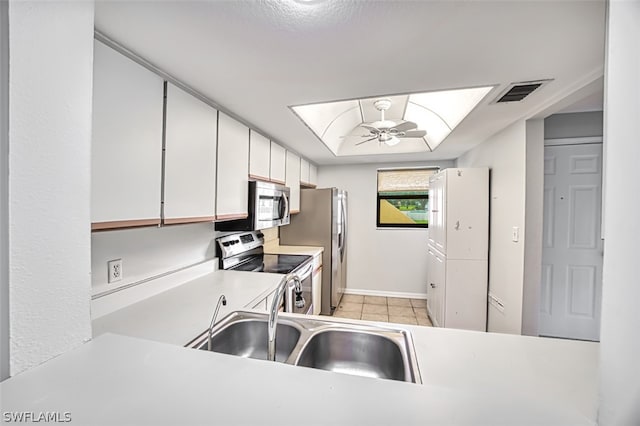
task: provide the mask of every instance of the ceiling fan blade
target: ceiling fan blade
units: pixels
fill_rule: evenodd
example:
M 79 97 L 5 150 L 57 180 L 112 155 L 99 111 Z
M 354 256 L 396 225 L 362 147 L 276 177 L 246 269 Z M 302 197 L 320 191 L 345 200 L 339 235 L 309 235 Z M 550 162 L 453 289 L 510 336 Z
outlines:
M 360 127 L 361 127 L 368 130 L 373 134 L 377 134 L 381 131 L 378 128 L 370 125 L 365 124 L 361 124 Z
M 427 133 L 426 131 L 422 130 L 414 130 L 410 131 L 402 132 L 405 134 L 401 134 L 397 136 L 399 137 L 404 138 L 415 138 L 424 137 Z
M 369 139 L 365 140 L 355 144 L 357 146 L 365 143 L 370 141 L 378 139 L 378 137 L 376 136 L 374 137 L 373 137 Z
M 393 127 L 397 132 L 407 131 L 410 130 L 415 129 L 418 127 L 416 123 L 410 121 L 406 121 L 406 122 L 401 123 Z

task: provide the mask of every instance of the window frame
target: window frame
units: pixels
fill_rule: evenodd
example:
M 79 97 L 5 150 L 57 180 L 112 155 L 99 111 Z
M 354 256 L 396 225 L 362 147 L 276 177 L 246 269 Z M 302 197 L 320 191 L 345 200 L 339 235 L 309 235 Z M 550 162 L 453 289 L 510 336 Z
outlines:
M 405 195 L 381 195 L 378 189 L 379 186 L 380 172 L 407 171 L 415 170 L 416 171 L 428 170 L 433 172 L 434 174 L 440 171 L 440 167 L 409 167 L 405 168 L 385 168 L 376 170 L 376 227 L 379 229 L 429 229 L 428 218 L 426 224 L 415 223 L 411 224 L 407 223 L 381 223 L 380 218 L 381 211 L 380 210 L 381 200 L 390 199 L 404 199 L 408 200 L 413 199 L 422 199 L 426 198 L 427 202 L 427 215 L 429 210 L 429 189 L 427 189 L 426 196 L 421 194 Z

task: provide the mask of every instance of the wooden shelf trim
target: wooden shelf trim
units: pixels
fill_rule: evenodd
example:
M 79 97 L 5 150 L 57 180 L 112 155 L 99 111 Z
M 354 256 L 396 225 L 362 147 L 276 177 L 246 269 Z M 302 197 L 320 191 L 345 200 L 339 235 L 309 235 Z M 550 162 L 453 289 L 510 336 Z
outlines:
M 216 217 L 216 221 L 222 221 L 240 219 L 245 219 L 249 216 L 248 215 L 247 213 L 244 213 L 240 214 L 233 214 L 217 215 Z
M 94 231 L 127 228 L 139 227 L 148 226 L 160 226 L 160 219 L 158 218 L 156 219 L 149 219 L 129 220 L 115 221 L 99 222 L 95 222 L 91 224 L 91 230 Z
M 174 224 L 195 223 L 208 222 L 212 222 L 216 220 L 216 216 L 205 216 L 201 217 L 195 217 L 173 218 L 164 218 L 164 224 L 169 225 Z

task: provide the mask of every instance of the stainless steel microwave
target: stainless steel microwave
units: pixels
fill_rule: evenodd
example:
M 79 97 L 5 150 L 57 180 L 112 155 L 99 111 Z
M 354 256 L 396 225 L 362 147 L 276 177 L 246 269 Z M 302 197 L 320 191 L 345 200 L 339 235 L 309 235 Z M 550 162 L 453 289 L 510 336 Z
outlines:
M 250 231 L 264 229 L 289 224 L 290 220 L 290 189 L 284 186 L 272 183 L 257 181 L 249 181 L 248 217 L 245 219 L 239 219 L 221 222 L 216 223 L 215 229 L 221 231 Z

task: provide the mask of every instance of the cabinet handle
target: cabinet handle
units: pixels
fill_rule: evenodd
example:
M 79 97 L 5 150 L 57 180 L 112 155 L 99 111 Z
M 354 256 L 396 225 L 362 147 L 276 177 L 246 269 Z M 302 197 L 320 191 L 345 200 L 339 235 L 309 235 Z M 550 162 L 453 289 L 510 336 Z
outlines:
M 433 283 L 430 283 L 430 285 L 433 289 L 434 288 L 437 286 Z

